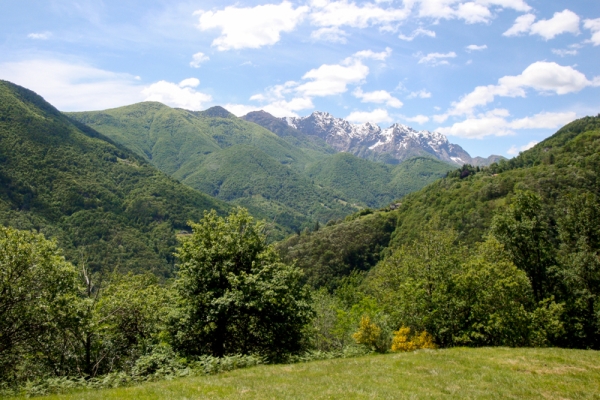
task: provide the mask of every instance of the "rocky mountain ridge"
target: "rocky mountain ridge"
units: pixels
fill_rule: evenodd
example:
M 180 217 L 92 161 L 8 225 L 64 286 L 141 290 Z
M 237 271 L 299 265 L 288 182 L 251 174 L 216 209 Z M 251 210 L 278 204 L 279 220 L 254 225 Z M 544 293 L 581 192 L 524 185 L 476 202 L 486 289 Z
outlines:
M 337 118 L 326 112 L 315 111 L 311 115 L 304 117 L 285 117 L 280 119 L 289 126 L 307 135 L 314 136 L 321 138 L 329 145 L 338 151 L 348 152 L 364 158 L 373 159 L 390 163 L 398 163 L 415 156 L 432 156 L 438 159 L 457 165 L 469 164 L 474 165 L 488 165 L 498 160 L 502 156 L 491 156 L 487 158 L 477 157 L 472 157 L 459 145 L 450 143 L 444 134 L 424 130 L 418 131 L 408 126 L 396 123 L 385 129 L 371 123 L 353 124 L 341 118 Z

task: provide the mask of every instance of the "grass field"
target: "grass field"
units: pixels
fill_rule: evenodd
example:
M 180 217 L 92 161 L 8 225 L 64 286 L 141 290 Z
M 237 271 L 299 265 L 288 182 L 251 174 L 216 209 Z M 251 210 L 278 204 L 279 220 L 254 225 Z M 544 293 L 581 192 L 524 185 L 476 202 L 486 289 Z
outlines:
M 338 399 L 461 398 L 497 398 L 600 399 L 600 352 L 594 351 L 557 349 L 454 348 L 452 349 L 420 351 L 409 353 L 364 356 L 359 358 L 330 360 L 288 365 L 266 365 L 209 376 L 202 376 L 150 383 L 138 386 L 105 390 L 72 392 L 68 394 L 43 397 L 47 399 L 277 399 Z

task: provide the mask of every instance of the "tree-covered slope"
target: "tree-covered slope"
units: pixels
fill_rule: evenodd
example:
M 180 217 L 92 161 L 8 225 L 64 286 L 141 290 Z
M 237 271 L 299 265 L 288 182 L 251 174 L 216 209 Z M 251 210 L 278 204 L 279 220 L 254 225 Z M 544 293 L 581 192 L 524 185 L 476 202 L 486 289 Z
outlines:
M 239 119 L 219 106 L 200 112 L 173 109 L 159 103 L 146 102 L 120 108 L 96 112 L 67 113 L 70 117 L 97 130 L 117 142 L 131 149 L 163 171 L 193 188 L 230 202 L 248 207 L 255 215 L 275 222 L 275 238 L 300 229 L 317 221 L 324 222 L 332 218 L 340 218 L 363 206 L 347 204 L 335 190 L 316 185 L 304 175 L 305 166 L 325 156 L 332 150 L 308 142 L 290 143 L 272 132 L 256 124 Z
M 517 190 L 528 190 L 540 195 L 546 207 L 553 209 L 565 196 L 572 195 L 586 191 L 600 196 L 600 116 L 584 118 L 573 122 L 560 129 L 557 133 L 511 160 L 500 162 L 479 170 L 468 167 L 455 171 L 449 176 L 405 197 L 398 213 L 399 225 L 395 233 L 393 243 L 398 244 L 410 241 L 423 222 L 435 215 L 439 216 L 444 224 L 457 230 L 465 240 L 471 242 L 478 241 L 489 227 L 492 217 L 497 210 L 503 208 Z
M 364 204 L 370 207 L 378 208 L 421 188 L 425 185 L 445 176 L 452 167 L 447 163 L 428 157 L 419 157 L 410 159 L 397 165 L 378 163 L 359 158 L 349 153 L 338 153 L 310 165 L 307 169 L 307 175 L 320 185 L 333 188 L 343 194 L 348 200 Z
M 67 113 L 70 117 L 95 129 L 112 139 L 130 148 L 165 172 L 183 180 L 210 154 L 235 145 L 246 144 L 256 147 L 283 164 L 301 169 L 314 159 L 268 130 L 238 118 L 221 107 L 214 107 L 205 111 L 197 112 L 171 108 L 160 103 L 152 102 L 144 102 L 128 106 L 102 111 Z
M 195 191 L 170 178 L 129 150 L 108 140 L 96 131 L 70 120 L 33 92 L 5 81 L 0 82 L 0 223 L 22 229 L 40 230 L 48 237 L 56 239 L 70 260 L 85 264 L 95 270 L 111 270 L 115 268 L 137 271 L 152 271 L 161 275 L 169 275 L 172 270 L 176 231 L 186 229 L 188 220 L 200 220 L 204 210 L 215 209 L 222 212 L 230 207 L 226 204 Z
M 235 145 L 210 155 L 183 181 L 187 184 L 217 198 L 248 208 L 254 215 L 298 231 L 310 221 L 325 221 L 342 217 L 355 211 L 357 207 L 349 204 L 329 188 L 324 188 L 314 184 L 306 177 L 294 169 L 285 166 L 258 148 L 248 145 Z
M 372 246 L 372 259 L 380 259 L 402 245 L 414 241 L 428 222 L 434 218 L 439 219 L 437 226 L 456 229 L 463 243 L 472 244 L 482 240 L 490 227 L 493 216 L 506 208 L 513 199 L 517 191 L 530 191 L 540 196 L 545 215 L 552 226 L 561 215 L 565 200 L 585 192 L 600 196 L 600 116 L 588 117 L 572 122 L 533 148 L 508 161 L 503 160 L 486 168 L 465 166 L 415 192 L 406 195 L 396 210 L 377 210 L 374 214 L 393 219 L 394 226 L 387 242 L 382 246 Z M 310 271 L 340 271 L 333 281 L 355 269 L 367 270 L 375 264 L 366 261 L 355 265 L 345 261 L 343 267 L 337 266 L 345 254 L 357 247 L 350 233 L 342 240 L 337 240 L 341 245 L 323 247 L 319 245 L 337 232 L 351 232 L 354 225 L 362 226 L 362 230 L 370 229 L 373 215 L 367 215 L 309 233 L 291 238 L 278 245 L 285 257 L 300 263 L 306 259 L 313 259 Z M 388 227 L 372 232 L 372 237 L 385 237 Z M 331 281 L 331 272 L 325 272 L 326 281 Z M 318 276 L 314 282 L 324 282 Z M 363 258 L 370 259 L 366 253 Z

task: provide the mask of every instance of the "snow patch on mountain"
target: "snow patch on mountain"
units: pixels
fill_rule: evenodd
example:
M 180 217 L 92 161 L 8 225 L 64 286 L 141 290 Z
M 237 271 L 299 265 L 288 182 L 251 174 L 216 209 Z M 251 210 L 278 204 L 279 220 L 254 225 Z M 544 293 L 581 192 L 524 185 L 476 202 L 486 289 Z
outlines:
M 306 134 L 320 137 L 337 150 L 353 153 L 365 157 L 376 158 L 382 155 L 401 161 L 410 157 L 421 155 L 429 155 L 444 161 L 459 165 L 467 163 L 485 163 L 474 159 L 463 149 L 458 145 L 450 143 L 444 134 L 424 130 L 418 131 L 408 126 L 396 123 L 385 129 L 371 123 L 353 124 L 341 118 L 337 118 L 326 112 L 315 111 L 311 115 L 304 117 L 287 117 L 282 119 L 290 126 Z

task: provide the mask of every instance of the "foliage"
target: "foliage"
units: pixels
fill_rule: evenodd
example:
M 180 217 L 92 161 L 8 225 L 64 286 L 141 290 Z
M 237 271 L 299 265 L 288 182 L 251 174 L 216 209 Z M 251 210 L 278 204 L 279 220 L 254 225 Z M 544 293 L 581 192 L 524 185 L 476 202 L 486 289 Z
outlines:
M 77 275 L 73 266 L 65 260 L 55 243 L 47 240 L 40 234 L 16 230 L 11 228 L 0 227 L 0 381 L 16 379 L 24 360 L 33 357 L 39 357 L 49 362 L 47 355 L 37 353 L 42 350 L 44 341 L 59 334 L 61 329 L 73 323 L 73 302 L 77 297 Z
M 388 342 L 385 333 L 382 328 L 372 321 L 368 315 L 362 315 L 358 331 L 352 335 L 357 344 L 364 345 L 373 350 L 384 354 L 388 349 Z
M 171 276 L 174 266 L 175 232 L 185 229 L 187 220 L 200 218 L 204 209 L 214 209 L 224 213 L 229 207 L 225 204 L 195 191 L 164 175 L 138 156 L 95 131 L 64 116 L 35 93 L 5 81 L 0 81 L 0 225 L 9 226 L 24 230 L 36 230 L 57 241 L 69 261 L 86 266 L 93 271 L 112 271 L 115 267 L 123 271 L 150 271 L 161 276 Z
M 300 282 L 301 274 L 300 269 L 281 263 L 272 246 L 267 245 L 264 233 L 264 222 L 255 222 L 246 210 L 240 208 L 225 218 L 218 217 L 215 212 L 206 213 L 200 222 L 191 224 L 194 233 L 189 237 L 185 238 L 177 253 L 180 263 L 178 275 L 175 285 L 180 298 L 180 319 L 176 321 L 171 329 L 176 348 L 186 354 L 197 355 L 209 353 L 218 356 L 240 353 L 244 354 L 259 353 L 275 359 L 287 353 L 300 351 L 302 346 L 302 332 L 312 313 L 307 294 Z
M 344 223 L 330 224 L 314 232 L 309 232 L 291 237 L 284 241 L 277 244 L 277 248 L 283 260 L 289 263 L 294 263 L 303 270 L 308 284 L 314 287 L 324 286 L 331 290 L 339 286 L 342 278 L 349 275 L 354 271 L 367 271 L 382 258 L 381 254 L 388 244 L 392 233 L 395 227 L 395 216 L 391 213 L 382 212 L 377 214 L 367 215 L 363 218 L 355 218 Z
M 571 340 L 561 344 L 579 347 L 589 346 L 596 349 L 600 348 L 600 206 L 600 202 L 597 195 L 590 193 L 567 196 L 559 206 L 560 212 L 557 223 L 560 246 L 558 250 L 558 265 L 554 270 L 555 278 L 560 284 L 557 296 L 565 302 L 566 309 L 565 316 L 565 325 L 569 331 L 567 335 Z
M 552 236 L 551 227 L 543 213 L 540 196 L 530 192 L 517 192 L 510 205 L 504 210 L 493 217 L 490 233 L 503 244 L 517 267 L 526 272 L 530 280 L 535 298 L 538 302 L 547 297 L 551 290 L 548 280 L 548 271 L 555 263 L 555 245 L 551 242 Z
M 406 352 L 421 349 L 433 349 L 437 348 L 431 335 L 425 331 L 411 335 L 411 329 L 403 326 L 401 328 L 394 332 L 394 336 L 392 342 L 391 350 L 395 352 Z
M 351 154 L 341 152 L 323 159 L 308 166 L 307 171 L 308 176 L 320 185 L 332 188 L 343 194 L 343 198 L 348 201 L 372 207 L 381 207 L 399 199 L 409 193 L 420 189 L 425 185 L 443 177 L 450 168 L 450 165 L 435 159 L 426 157 L 418 157 L 407 160 L 398 165 L 392 165 L 374 162 L 359 158 Z
M 422 232 L 417 240 L 411 244 L 403 246 L 372 270 L 367 281 L 367 291 L 372 293 L 390 316 L 390 325 L 398 327 L 405 326 L 416 330 L 429 332 L 441 346 L 467 345 L 528 345 L 535 331 L 532 321 L 536 309 L 528 280 L 524 272 L 518 269 L 510 261 L 501 244 L 491 238 L 470 251 L 457 241 L 457 234 L 452 230 L 438 231 L 431 228 Z

